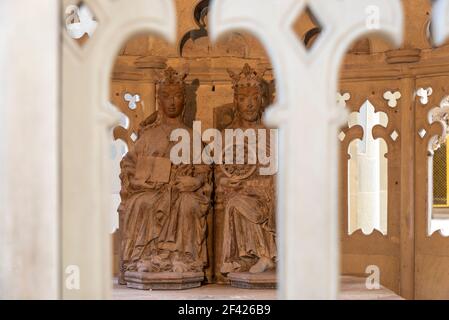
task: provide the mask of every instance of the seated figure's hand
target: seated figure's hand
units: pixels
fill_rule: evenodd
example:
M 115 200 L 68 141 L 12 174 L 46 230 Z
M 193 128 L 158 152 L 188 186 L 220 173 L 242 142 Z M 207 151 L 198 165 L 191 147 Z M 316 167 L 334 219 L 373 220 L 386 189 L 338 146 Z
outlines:
M 184 192 L 192 192 L 197 190 L 201 187 L 202 183 L 201 179 L 197 177 L 183 176 L 177 177 L 175 185 L 175 186 L 179 191 Z
M 163 183 L 159 183 L 147 181 L 145 182 L 139 180 L 134 177 L 133 177 L 131 178 L 130 179 L 130 187 L 131 191 L 135 191 L 136 192 L 148 189 L 152 189 L 155 190 L 160 188 L 165 184 Z
M 226 188 L 237 189 L 237 190 L 242 188 L 242 182 L 237 180 L 226 177 L 222 177 L 219 181 L 219 186 L 222 188 Z

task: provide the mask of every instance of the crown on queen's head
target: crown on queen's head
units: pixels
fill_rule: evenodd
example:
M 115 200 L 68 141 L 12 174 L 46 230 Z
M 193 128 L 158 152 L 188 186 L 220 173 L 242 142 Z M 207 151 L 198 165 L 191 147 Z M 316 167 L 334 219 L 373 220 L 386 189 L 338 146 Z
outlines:
M 263 75 L 258 74 L 256 71 L 247 64 L 245 64 L 241 72 L 237 74 L 230 70 L 227 70 L 232 80 L 233 89 L 241 88 L 246 87 L 254 87 L 261 88 L 263 84 L 264 78 L 263 80 Z
M 179 72 L 172 68 L 173 67 L 168 67 L 168 68 L 164 70 L 162 74 L 159 76 L 159 80 L 156 82 L 160 85 L 174 85 L 185 86 L 185 81 L 184 81 L 187 77 L 188 76 L 188 72 L 186 68 L 183 71 Z

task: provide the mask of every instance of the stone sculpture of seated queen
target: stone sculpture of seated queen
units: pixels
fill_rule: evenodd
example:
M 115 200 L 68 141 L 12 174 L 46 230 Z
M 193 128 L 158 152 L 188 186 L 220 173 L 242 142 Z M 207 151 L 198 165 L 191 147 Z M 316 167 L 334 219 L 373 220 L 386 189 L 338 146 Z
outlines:
M 275 226 L 275 203 L 274 176 L 264 176 L 260 175 L 257 165 L 243 164 L 228 165 L 216 166 L 217 195 L 224 209 L 224 223 L 221 273 L 227 274 L 232 284 L 242 287 L 258 287 L 257 282 L 262 286 L 273 287 L 277 284 L 274 272 L 276 257 L 277 256 Z M 249 65 L 245 65 L 240 75 L 229 71 L 233 82 L 234 96 L 234 119 L 228 129 L 240 129 L 244 131 L 248 129 L 261 130 L 267 130 L 261 122 L 263 99 L 262 77 L 257 74 Z M 270 136 L 267 132 L 266 137 Z

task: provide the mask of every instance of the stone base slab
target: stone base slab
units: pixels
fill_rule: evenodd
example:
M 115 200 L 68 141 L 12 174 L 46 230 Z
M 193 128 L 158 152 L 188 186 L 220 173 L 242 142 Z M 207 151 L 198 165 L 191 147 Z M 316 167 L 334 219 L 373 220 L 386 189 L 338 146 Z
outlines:
M 276 289 L 277 285 L 277 279 L 275 271 L 270 271 L 266 272 L 257 274 L 253 274 L 248 272 L 236 273 L 229 273 L 228 278 L 230 281 L 231 286 L 238 288 L 247 289 Z
M 128 288 L 143 290 L 180 290 L 200 287 L 204 279 L 204 273 L 200 272 L 196 273 L 192 272 L 188 273 L 176 273 L 170 272 L 160 273 L 138 272 L 131 272 L 129 271 L 125 273 L 125 281 Z

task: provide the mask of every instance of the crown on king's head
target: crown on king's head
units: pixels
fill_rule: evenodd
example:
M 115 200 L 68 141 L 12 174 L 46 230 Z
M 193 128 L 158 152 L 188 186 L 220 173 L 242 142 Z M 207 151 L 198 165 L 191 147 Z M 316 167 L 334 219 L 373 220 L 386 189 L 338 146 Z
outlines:
M 168 67 L 168 68 L 164 70 L 162 74 L 159 77 L 158 84 L 161 85 L 176 85 L 185 86 L 185 81 L 183 81 L 187 78 L 188 74 L 188 70 L 186 66 L 183 70 L 183 71 L 179 72 L 172 68 L 173 67 Z
M 240 73 L 236 73 L 228 69 L 228 72 L 232 80 L 233 88 L 234 89 L 241 87 L 261 87 L 264 80 L 262 75 L 258 74 L 257 71 L 250 67 L 249 64 L 245 64 L 241 72 Z

